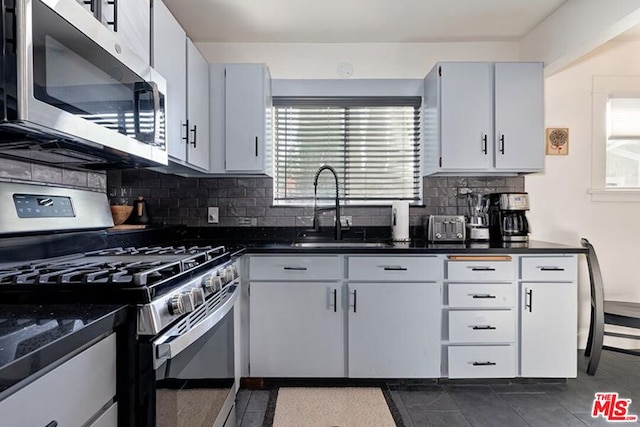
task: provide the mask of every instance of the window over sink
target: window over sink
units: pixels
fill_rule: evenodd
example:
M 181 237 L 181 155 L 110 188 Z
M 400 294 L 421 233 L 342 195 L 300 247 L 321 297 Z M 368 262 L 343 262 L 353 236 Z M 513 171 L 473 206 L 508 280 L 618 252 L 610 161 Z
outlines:
M 347 205 L 358 205 L 387 204 L 395 200 L 407 200 L 413 203 L 421 203 L 421 176 L 420 97 L 274 97 L 274 205 L 313 205 L 313 183 L 315 174 L 319 167 L 325 164 L 332 166 L 338 173 L 341 202 Z M 335 196 L 334 180 L 321 178 L 318 183 L 318 200 L 332 203 Z

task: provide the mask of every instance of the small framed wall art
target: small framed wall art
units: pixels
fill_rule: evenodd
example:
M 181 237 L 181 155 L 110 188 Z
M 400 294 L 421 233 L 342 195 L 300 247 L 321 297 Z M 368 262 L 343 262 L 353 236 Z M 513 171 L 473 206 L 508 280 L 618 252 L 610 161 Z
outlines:
M 546 128 L 546 155 L 567 155 L 569 150 L 569 128 Z

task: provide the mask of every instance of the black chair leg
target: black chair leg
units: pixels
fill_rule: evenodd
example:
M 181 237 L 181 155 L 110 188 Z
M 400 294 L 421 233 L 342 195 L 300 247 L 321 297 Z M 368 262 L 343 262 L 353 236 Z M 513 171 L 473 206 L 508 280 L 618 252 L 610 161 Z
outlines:
M 591 353 L 593 337 L 594 314 L 594 310 L 593 306 L 591 306 L 590 315 L 590 322 L 588 334 L 588 339 L 586 345 L 584 354 L 586 357 L 590 357 Z
M 594 375 L 597 369 L 603 347 L 604 327 L 604 314 L 594 313 L 594 322 L 592 322 L 593 331 L 590 335 L 592 340 L 590 349 L 591 351 L 590 357 L 587 369 L 587 374 Z

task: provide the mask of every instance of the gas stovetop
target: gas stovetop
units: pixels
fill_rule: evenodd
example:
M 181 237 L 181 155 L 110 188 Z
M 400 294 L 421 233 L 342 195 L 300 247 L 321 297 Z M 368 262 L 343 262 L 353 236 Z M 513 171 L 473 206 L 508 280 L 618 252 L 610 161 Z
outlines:
M 112 303 L 147 303 L 189 280 L 193 276 L 231 259 L 223 246 L 211 247 L 160 246 L 158 247 L 126 248 L 112 248 L 63 257 L 0 265 L 0 299 L 4 302 L 89 302 Z

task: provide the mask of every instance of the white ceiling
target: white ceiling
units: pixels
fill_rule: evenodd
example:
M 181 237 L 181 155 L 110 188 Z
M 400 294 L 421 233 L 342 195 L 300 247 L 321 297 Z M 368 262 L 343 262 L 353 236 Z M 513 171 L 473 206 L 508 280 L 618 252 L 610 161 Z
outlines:
M 192 39 L 197 42 L 264 42 L 287 43 L 440 42 L 518 40 L 558 8 L 566 0 L 190 0 L 163 0 Z

